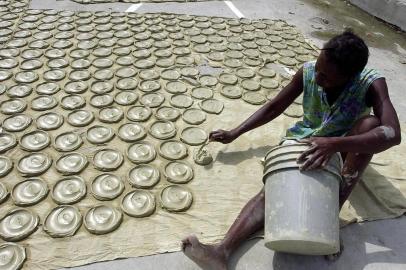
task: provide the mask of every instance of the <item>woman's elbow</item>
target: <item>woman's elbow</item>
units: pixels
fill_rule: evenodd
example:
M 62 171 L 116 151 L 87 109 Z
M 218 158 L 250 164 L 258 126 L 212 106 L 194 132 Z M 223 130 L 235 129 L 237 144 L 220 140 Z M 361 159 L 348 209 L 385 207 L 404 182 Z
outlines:
M 394 144 L 395 145 L 399 145 L 401 142 L 401 134 L 400 129 L 399 131 L 395 133 Z
M 386 144 L 390 147 L 397 145 L 399 145 L 401 142 L 401 133 L 400 128 L 394 127 L 387 125 L 382 125 L 380 127 L 383 137 L 383 138 L 386 142 Z
M 391 129 L 394 130 L 394 131 L 392 136 L 387 136 L 389 135 L 387 132 L 386 137 L 391 140 L 390 141 L 392 145 L 392 146 L 399 145 L 401 142 L 401 132 L 400 127 L 399 128 L 395 128 Z

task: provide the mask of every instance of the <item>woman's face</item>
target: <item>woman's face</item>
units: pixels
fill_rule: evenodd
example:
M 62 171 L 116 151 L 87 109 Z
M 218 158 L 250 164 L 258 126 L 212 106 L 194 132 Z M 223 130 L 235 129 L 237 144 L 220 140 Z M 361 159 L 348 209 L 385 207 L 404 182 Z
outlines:
M 316 73 L 315 78 L 318 85 L 322 87 L 324 91 L 333 90 L 344 86 L 348 82 L 350 78 L 341 74 L 333 63 L 329 62 L 326 56 L 324 51 L 321 52 L 316 62 L 315 69 Z

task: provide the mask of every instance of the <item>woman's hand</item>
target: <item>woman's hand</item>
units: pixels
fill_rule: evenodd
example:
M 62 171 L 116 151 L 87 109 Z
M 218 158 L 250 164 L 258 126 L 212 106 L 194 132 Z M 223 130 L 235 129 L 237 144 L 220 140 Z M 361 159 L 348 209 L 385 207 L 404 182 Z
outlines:
M 311 144 L 308 150 L 304 151 L 298 158 L 298 163 L 303 163 L 299 168 L 303 171 L 317 169 L 326 166 L 330 159 L 332 155 L 336 152 L 333 138 L 323 137 L 312 137 L 308 139 L 299 140 L 302 142 Z
M 223 130 L 219 129 L 221 130 L 212 131 L 209 135 L 209 140 L 212 141 L 220 142 L 224 144 L 226 144 L 230 143 L 236 139 L 239 135 L 237 131 L 233 130 L 229 131 Z

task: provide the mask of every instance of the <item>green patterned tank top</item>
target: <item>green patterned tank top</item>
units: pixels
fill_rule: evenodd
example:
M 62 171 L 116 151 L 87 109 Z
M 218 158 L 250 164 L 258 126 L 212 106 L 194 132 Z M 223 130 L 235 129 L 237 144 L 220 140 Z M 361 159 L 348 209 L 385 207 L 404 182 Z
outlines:
M 287 130 L 286 135 L 284 139 L 300 139 L 312 136 L 327 137 L 343 136 L 348 132 L 359 118 L 370 113 L 371 109 L 367 106 L 365 97 L 368 89 L 372 82 L 381 77 L 376 70 L 372 69 L 366 68 L 349 83 L 344 89 L 333 105 L 329 105 L 326 94 L 321 87 L 316 84 L 315 77 L 315 61 L 304 63 L 303 70 L 303 112 L 304 110 L 303 120 L 298 122 L 292 127 Z

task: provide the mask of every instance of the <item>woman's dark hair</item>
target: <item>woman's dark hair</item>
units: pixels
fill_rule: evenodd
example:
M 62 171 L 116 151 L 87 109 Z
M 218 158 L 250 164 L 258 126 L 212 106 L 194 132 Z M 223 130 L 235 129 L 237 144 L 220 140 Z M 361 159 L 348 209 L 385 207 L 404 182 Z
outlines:
M 368 62 L 369 52 L 368 48 L 364 41 L 360 37 L 355 34 L 350 29 L 345 31 L 341 34 L 334 37 L 325 44 L 322 50 L 324 51 L 328 61 L 336 65 L 340 73 L 344 75 L 352 77 L 362 71 Z

